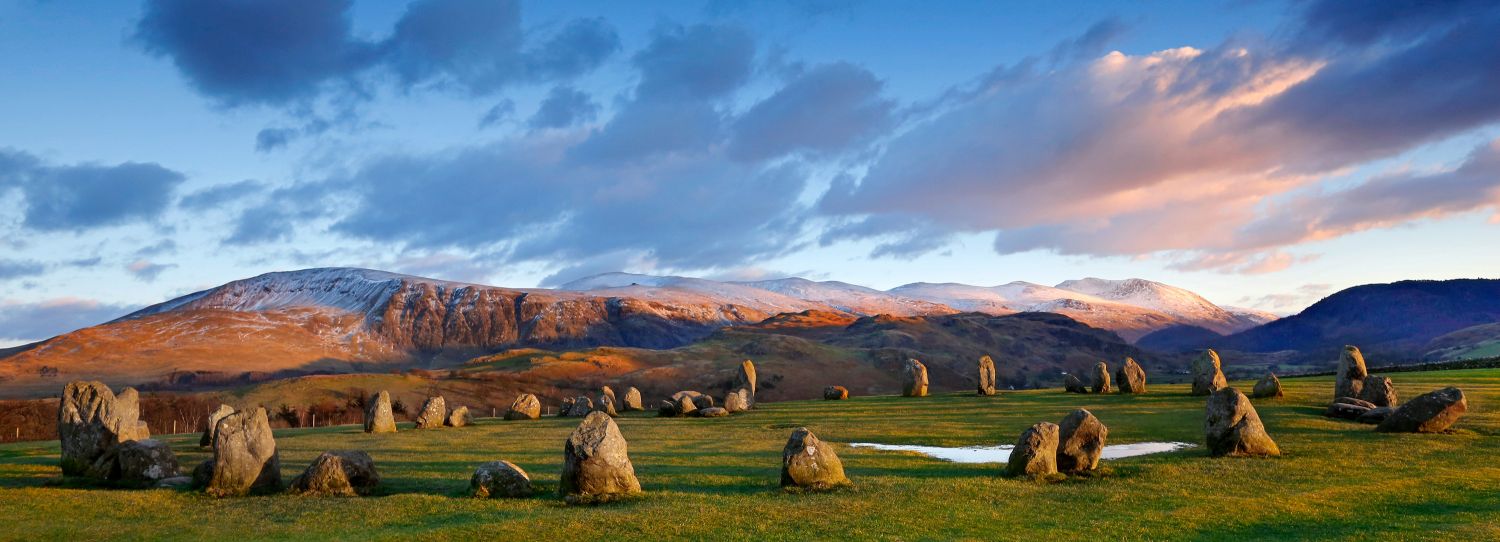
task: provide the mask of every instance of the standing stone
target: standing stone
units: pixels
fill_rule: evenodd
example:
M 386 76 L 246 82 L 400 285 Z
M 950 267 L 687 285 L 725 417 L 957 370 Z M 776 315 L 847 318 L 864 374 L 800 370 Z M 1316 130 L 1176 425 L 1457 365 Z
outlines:
M 445 400 L 442 396 L 430 397 L 425 401 L 419 414 L 415 421 L 417 429 L 430 429 L 443 427 L 448 415 Z
M 508 461 L 499 460 L 485 463 L 480 466 L 471 477 L 470 486 L 470 494 L 475 497 L 482 498 L 522 498 L 532 496 L 533 488 L 527 473 L 518 466 Z
M 716 406 L 716 402 L 711 396 L 705 395 L 699 395 L 692 398 L 692 401 L 698 409 L 711 408 Z
M 461 406 L 452 410 L 449 414 L 445 422 L 447 426 L 456 428 L 466 426 L 472 424 L 473 418 L 469 410 L 466 406 Z
M 130 441 L 120 444 L 115 450 L 117 463 L 114 478 L 126 483 L 137 485 L 149 485 L 168 478 L 178 477 L 179 464 L 175 455 L 168 444 L 157 440 L 146 439 Z
M 601 394 L 599 400 L 597 410 L 598 410 L 612 417 L 618 416 L 618 412 L 615 406 L 614 396 L 611 394 Z
M 1193 377 L 1191 395 L 1197 396 L 1210 395 L 1227 386 L 1227 380 L 1222 372 L 1220 359 L 1217 353 L 1211 349 L 1206 349 L 1191 363 L 1191 370 Z
M 539 418 L 541 411 L 541 403 L 535 395 L 527 393 L 523 393 L 517 397 L 507 411 L 505 415 L 505 420 L 533 420 Z
M 104 383 L 77 381 L 67 384 L 59 403 L 58 431 L 61 448 L 61 467 L 65 475 L 86 475 L 97 461 L 121 443 L 144 437 L 139 419 L 138 393 L 132 388 L 125 388 L 118 397 Z
M 621 411 L 644 411 L 641 393 L 636 387 L 630 387 L 626 392 L 623 399 L 621 407 Z
M 1275 398 L 1283 396 L 1283 391 L 1278 377 L 1273 373 L 1268 371 L 1266 375 L 1259 381 L 1254 386 L 1252 390 L 1252 397 L 1257 398 Z
M 1269 436 L 1249 399 L 1235 388 L 1226 387 L 1214 392 L 1207 401 L 1205 424 L 1206 443 L 1212 456 L 1279 456 L 1279 448 Z
M 829 386 L 824 388 L 823 397 L 826 400 L 844 400 L 848 398 L 849 392 L 844 386 Z
M 204 431 L 200 438 L 199 447 L 212 447 L 214 431 L 219 420 L 228 415 L 234 413 L 234 408 L 226 404 L 221 404 L 216 410 L 208 414 Z
M 821 442 L 811 431 L 804 427 L 799 427 L 793 431 L 783 450 L 783 463 L 781 471 L 781 487 L 797 487 L 822 490 L 851 484 L 846 476 L 841 462 L 831 446 Z
M 372 458 L 365 451 L 327 451 L 318 456 L 304 472 L 293 480 L 289 487 L 292 493 L 305 495 L 344 496 L 350 497 L 370 494 L 380 484 L 380 478 Z
M 979 358 L 978 365 L 978 375 L 977 394 L 981 396 L 991 396 L 996 394 L 996 371 L 994 363 L 990 356 L 986 355 Z
M 1365 360 L 1357 347 L 1350 345 L 1346 345 L 1341 354 L 1337 371 L 1336 387 L 1334 397 L 1361 397 L 1364 379 L 1368 376 Z
M 613 404 L 618 404 L 618 399 L 614 391 L 611 387 L 606 385 L 601 387 L 601 396 L 608 396 Z
M 1034 477 L 1045 477 L 1057 473 L 1057 450 L 1059 438 L 1059 426 L 1048 422 L 1042 422 L 1034 425 L 1023 432 L 1011 452 L 1006 467 L 1006 475 L 1013 477 L 1025 476 Z
M 397 429 L 393 413 L 390 395 L 387 391 L 381 390 L 366 407 L 364 425 L 364 432 L 369 433 L 396 433 Z
M 1387 377 L 1370 375 L 1363 379 L 1360 398 L 1379 407 L 1394 407 L 1398 404 L 1396 392 L 1391 379 Z
M 565 444 L 564 460 L 559 491 L 568 502 L 585 502 L 641 493 L 641 487 L 628 457 L 627 444 L 613 419 L 600 411 L 588 415 L 572 433 Z
M 1108 428 L 1086 409 L 1077 409 L 1064 418 L 1059 425 L 1059 439 L 1057 447 L 1056 468 L 1063 473 L 1078 473 L 1096 469 L 1108 434 Z
M 677 408 L 678 403 L 668 399 L 664 399 L 659 402 L 657 410 L 659 417 L 675 417 L 679 415 Z
M 566 414 L 566 417 L 585 417 L 595 411 L 593 401 L 585 396 L 578 396 L 572 400 Z
M 747 359 L 741 363 L 733 385 L 734 388 L 741 388 L 749 390 L 750 399 L 753 401 L 757 390 L 757 377 L 755 365 L 751 360 Z
M 1087 393 L 1090 391 L 1077 376 L 1072 374 L 1067 374 L 1064 379 L 1064 383 L 1065 392 L 1070 393 Z
M 1379 432 L 1401 432 L 1432 433 L 1444 431 L 1459 419 L 1468 409 L 1464 393 L 1458 388 L 1449 386 L 1417 397 L 1398 407 L 1376 427 Z
M 926 366 L 916 359 L 908 359 L 905 363 L 903 370 L 903 396 L 910 397 L 922 397 L 928 395 L 928 378 Z
M 672 403 L 675 416 L 683 416 L 692 415 L 698 408 L 692 397 L 684 395 L 679 395 L 676 400 Z
M 748 396 L 748 390 L 742 388 L 738 390 L 730 393 L 725 396 L 723 409 L 730 413 L 736 413 L 745 411 L 749 409 Z
M 1143 368 L 1131 357 L 1127 357 L 1122 365 L 1116 372 L 1116 384 L 1119 388 L 1120 393 L 1127 394 L 1141 394 L 1147 392 L 1146 383 L 1146 374 Z
M 207 467 L 207 494 L 218 497 L 239 496 L 255 490 L 278 490 L 281 485 L 279 456 L 265 409 L 259 407 L 251 411 L 238 411 L 224 418 L 218 423 L 214 443 L 214 455 Z
M 1094 366 L 1092 391 L 1096 394 L 1106 394 L 1112 391 L 1110 379 L 1110 375 L 1106 362 L 1100 361 Z
M 563 398 L 558 413 L 558 417 L 568 417 L 573 406 L 574 398 Z

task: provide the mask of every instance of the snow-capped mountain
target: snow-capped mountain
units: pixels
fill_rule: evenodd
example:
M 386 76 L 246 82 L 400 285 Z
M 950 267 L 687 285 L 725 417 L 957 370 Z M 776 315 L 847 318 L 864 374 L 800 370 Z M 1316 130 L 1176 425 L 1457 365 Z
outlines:
M 1212 330 L 1221 334 L 1233 333 L 1247 328 L 1236 315 L 1216 305 L 1191 291 L 1157 282 L 1136 278 L 1120 280 L 1092 278 L 1065 281 L 1058 284 L 1057 288 L 1155 311 L 1168 315 L 1184 323 Z
M 760 289 L 808 301 L 821 303 L 843 311 L 861 315 L 872 315 L 883 314 L 901 316 L 947 314 L 961 311 L 945 304 L 904 296 L 894 292 L 885 292 L 871 288 L 837 281 L 816 281 L 795 277 L 779 279 L 736 283 L 746 286 Z

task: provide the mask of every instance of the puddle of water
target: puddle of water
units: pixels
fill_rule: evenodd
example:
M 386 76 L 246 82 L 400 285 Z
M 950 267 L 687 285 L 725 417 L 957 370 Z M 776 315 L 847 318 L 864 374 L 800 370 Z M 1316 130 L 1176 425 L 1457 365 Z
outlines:
M 960 463 L 1002 463 L 1007 462 L 1014 445 L 959 447 L 945 447 L 910 445 L 896 445 L 873 443 L 849 443 L 849 446 L 875 449 L 885 451 L 909 451 L 942 460 Z M 1195 444 L 1180 442 L 1144 442 L 1118 445 L 1105 445 L 1101 455 L 1101 459 L 1115 459 L 1180 450 L 1195 447 Z

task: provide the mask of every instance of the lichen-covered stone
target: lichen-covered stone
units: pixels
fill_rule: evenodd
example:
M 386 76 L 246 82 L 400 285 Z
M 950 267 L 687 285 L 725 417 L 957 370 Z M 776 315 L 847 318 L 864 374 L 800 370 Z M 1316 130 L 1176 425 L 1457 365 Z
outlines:
M 1235 388 L 1227 387 L 1213 392 L 1206 402 L 1205 435 L 1208 448 L 1212 456 L 1276 456 L 1280 453 L 1277 445 L 1269 436 L 1249 399 Z
M 440 428 L 444 426 L 447 419 L 448 413 L 445 400 L 442 396 L 434 396 L 427 399 L 424 403 L 415 421 L 417 429 L 427 429 Z
M 1350 345 L 1345 345 L 1341 354 L 1336 374 L 1336 383 L 1334 397 L 1361 397 L 1364 379 L 1369 375 L 1363 356 L 1357 347 Z
M 749 394 L 748 390 L 742 388 L 726 394 L 722 408 L 730 413 L 737 413 L 749 410 L 749 403 L 748 398 Z
M 824 388 L 823 397 L 826 400 L 844 400 L 848 398 L 849 394 L 848 390 L 842 386 L 829 386 Z
M 217 426 L 214 444 L 214 454 L 206 482 L 206 493 L 218 497 L 238 496 L 261 490 L 279 490 L 281 486 L 279 455 L 265 409 L 256 408 L 249 411 L 238 411 L 221 419 Z
M 535 395 L 527 393 L 523 393 L 516 398 L 510 406 L 504 417 L 507 420 L 530 420 L 539 419 L 541 412 L 541 403 Z
M 568 502 L 588 502 L 641 493 L 641 487 L 629 458 L 627 443 L 613 419 L 601 412 L 594 412 L 585 417 L 566 442 L 559 492 Z
M 170 446 L 162 441 L 148 439 L 128 441 L 119 445 L 114 451 L 116 465 L 110 479 L 116 479 L 123 483 L 144 486 L 152 485 L 161 480 L 179 476 L 179 463 Z
M 200 437 L 199 447 L 211 447 L 213 442 L 213 437 L 215 429 L 219 420 L 228 415 L 233 413 L 235 409 L 229 405 L 225 404 L 221 404 L 216 410 L 208 414 L 204 431 Z
M 1252 390 L 1252 397 L 1257 398 L 1274 398 L 1283 396 L 1283 391 L 1278 377 L 1274 373 L 1268 372 L 1265 376 L 1255 384 Z
M 1077 393 L 1084 394 L 1089 393 L 1089 389 L 1084 384 L 1076 375 L 1071 374 L 1067 374 L 1064 379 L 1063 384 L 1066 392 L 1071 393 Z
M 350 497 L 370 494 L 380 483 L 380 478 L 372 458 L 364 451 L 327 451 L 318 456 L 304 472 L 293 480 L 289 488 L 292 493 L 307 495 L 338 496 L 346 496 Z
M 1398 405 L 1396 392 L 1390 378 L 1381 376 L 1370 375 L 1363 379 L 1360 399 L 1373 404 L 1377 407 L 1394 407 Z
M 753 403 L 757 389 L 757 377 L 755 365 L 751 360 L 747 359 L 741 363 L 733 385 L 734 388 L 742 388 L 748 390 L 750 399 Z
M 593 401 L 587 397 L 583 396 L 577 396 L 569 404 L 565 416 L 568 417 L 585 417 L 589 414 L 595 411 Z
M 618 412 L 615 406 L 615 401 L 612 394 L 600 394 L 597 408 L 595 409 L 612 417 L 618 416 Z
M 625 393 L 620 406 L 620 411 L 644 411 L 641 393 L 636 387 L 629 387 Z
M 393 413 L 390 395 L 387 391 L 382 390 L 368 402 L 365 410 L 364 429 L 365 433 L 397 433 L 397 428 Z
M 480 498 L 522 498 L 531 496 L 534 490 L 530 479 L 526 472 L 518 466 L 508 461 L 499 460 L 485 463 L 480 466 L 471 477 L 469 491 L 472 496 Z
M 1220 358 L 1215 350 L 1209 349 L 1204 351 L 1191 363 L 1191 372 L 1193 376 L 1191 395 L 1198 396 L 1209 395 L 1227 386 L 1227 381 L 1222 371 Z
M 1013 477 L 1046 477 L 1057 473 L 1057 450 L 1059 438 L 1059 426 L 1048 422 L 1043 422 L 1032 425 L 1021 434 L 1011 452 L 1006 467 L 1006 475 Z
M 910 397 L 922 397 L 928 395 L 928 387 L 929 383 L 927 370 L 924 364 L 915 359 L 908 359 L 903 366 L 903 396 Z
M 1115 383 L 1121 394 L 1141 394 L 1147 392 L 1147 376 L 1145 371 L 1133 358 L 1127 357 L 1116 373 Z
M 979 358 L 977 370 L 978 376 L 976 394 L 982 396 L 991 396 L 997 394 L 996 385 L 996 370 L 994 362 L 990 356 L 986 355 Z
M 466 406 L 459 406 L 450 412 L 445 422 L 446 426 L 458 428 L 472 424 L 473 418 L 471 413 Z
M 1461 390 L 1455 387 L 1447 387 L 1417 397 L 1398 407 L 1377 426 L 1377 430 L 1383 432 L 1401 432 L 1432 433 L 1441 432 L 1447 429 L 1461 417 L 1467 410 L 1466 398 Z
M 1092 387 L 1093 394 L 1106 394 L 1112 391 L 1110 375 L 1106 362 L 1100 361 L 1094 366 L 1092 374 L 1093 378 Z
M 1108 435 L 1108 428 L 1086 409 L 1077 409 L 1064 418 L 1059 425 L 1059 438 L 1057 449 L 1056 467 L 1059 472 L 1068 473 L 1078 473 L 1096 469 Z
M 59 404 L 58 431 L 61 448 L 61 467 L 64 475 L 88 475 L 100 458 L 123 442 L 143 438 L 139 417 L 138 394 L 133 388 L 125 388 L 117 397 L 104 383 L 76 381 L 66 385 Z
M 821 442 L 811 431 L 804 427 L 799 427 L 792 432 L 783 450 L 783 462 L 781 472 L 781 487 L 796 487 L 821 490 L 849 485 L 850 481 L 845 474 L 841 461 L 831 446 Z
M 723 417 L 727 416 L 731 413 L 727 409 L 720 407 L 709 407 L 696 410 L 696 416 L 706 418 Z

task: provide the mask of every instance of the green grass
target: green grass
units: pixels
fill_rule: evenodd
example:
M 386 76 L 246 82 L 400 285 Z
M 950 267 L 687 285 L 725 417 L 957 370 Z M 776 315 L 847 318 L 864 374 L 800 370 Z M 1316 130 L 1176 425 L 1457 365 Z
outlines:
M 56 442 L 0 445 L 0 539 L 303 539 L 394 540 L 424 539 L 785 540 L 817 539 L 876 540 L 1022 539 L 1037 540 L 1282 540 L 1296 538 L 1340 540 L 1500 540 L 1500 410 L 1500 369 L 1402 373 L 1395 378 L 1403 399 L 1453 383 L 1465 389 L 1471 410 L 1448 435 L 1379 435 L 1368 426 L 1320 417 L 1332 387 L 1330 378 L 1285 379 L 1288 397 L 1255 404 L 1285 455 L 1279 458 L 1215 459 L 1198 449 L 1104 462 L 1106 475 L 1045 484 L 999 478 L 1000 464 L 956 465 L 919 456 L 837 446 L 855 488 L 832 493 L 790 494 L 777 489 L 780 448 L 793 427 L 806 424 L 824 441 L 943 445 L 1011 443 L 1024 428 L 1037 421 L 1058 421 L 1073 408 L 1087 407 L 1110 427 L 1110 442 L 1201 441 L 1202 398 L 1188 397 L 1183 385 L 1157 385 L 1145 396 L 1081 396 L 1052 391 L 1013 392 L 990 398 L 950 393 L 929 398 L 859 397 L 843 402 L 805 401 L 765 404 L 752 413 L 721 419 L 660 419 L 635 414 L 619 420 L 646 497 L 601 506 L 565 507 L 555 494 L 564 440 L 577 420 L 551 419 L 528 422 L 483 419 L 474 427 L 371 436 L 354 426 L 276 431 L 286 480 L 292 478 L 323 449 L 364 449 L 375 458 L 385 482 L 380 495 L 364 498 L 322 498 L 279 495 L 219 500 L 183 491 L 94 489 L 47 485 L 58 477 Z M 525 468 L 543 489 L 539 497 L 521 500 L 477 500 L 462 496 L 469 476 L 481 462 L 507 458 Z M 167 436 L 187 469 L 208 455 L 196 449 L 196 435 Z

